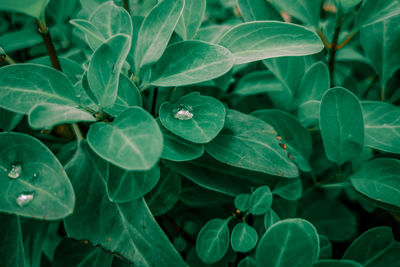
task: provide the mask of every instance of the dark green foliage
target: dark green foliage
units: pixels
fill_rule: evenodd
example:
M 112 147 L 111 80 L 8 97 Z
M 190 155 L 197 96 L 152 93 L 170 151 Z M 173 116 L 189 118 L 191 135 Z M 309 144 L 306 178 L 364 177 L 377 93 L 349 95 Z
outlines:
M 0 0 L 0 266 L 10 267 L 75 266 L 100 266 L 105 267 L 146 266 L 333 267 L 400 267 L 400 74 L 400 0 Z

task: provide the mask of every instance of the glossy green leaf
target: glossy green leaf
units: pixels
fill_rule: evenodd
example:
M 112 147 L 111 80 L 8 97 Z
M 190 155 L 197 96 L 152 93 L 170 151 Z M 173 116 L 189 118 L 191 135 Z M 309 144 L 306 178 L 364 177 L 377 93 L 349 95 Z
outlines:
M 23 115 L 21 114 L 12 112 L 5 109 L 0 108 L 0 129 L 2 129 L 4 131 L 11 131 L 20 123 L 23 118 Z
M 202 144 L 198 144 L 190 142 L 176 135 L 169 131 L 162 125 L 158 119 L 157 121 L 163 136 L 163 148 L 161 158 L 173 161 L 185 161 L 192 160 L 198 158 L 203 155 L 204 151 L 204 147 Z
M 102 107 L 111 107 L 115 102 L 117 97 L 119 80 L 121 70 L 129 51 L 131 43 L 129 36 L 124 34 L 118 34 L 107 40 L 107 41 L 97 48 L 92 57 L 90 62 L 87 74 L 89 86 L 91 91 L 96 98 L 98 103 Z
M 19 12 L 32 16 L 39 19 L 44 19 L 45 11 L 47 4 L 48 6 L 49 0 L 33 0 L 29 1 L 21 0 L 5 0 L 0 3 L 0 10 L 12 11 Z
M 216 262 L 220 260 L 227 252 L 229 245 L 229 230 L 227 225 L 230 219 L 225 220 L 219 219 L 212 219 L 202 228 L 197 238 L 196 243 L 196 251 L 198 255 L 203 262 L 207 264 L 211 264 Z
M 179 199 L 182 190 L 181 183 L 181 177 L 175 172 L 169 169 L 162 167 L 161 170 L 161 178 L 159 182 L 155 188 L 146 196 L 146 200 L 151 211 L 154 216 L 158 216 L 163 214 L 172 209 Z
M 377 149 L 382 151 L 400 154 L 400 108 L 391 104 L 375 101 L 366 101 L 362 103 L 365 125 L 365 145 L 371 148 Z
M 290 0 L 272 0 L 271 2 L 276 5 L 280 7 L 280 8 L 301 21 L 305 24 L 313 26 L 317 28 L 319 23 L 321 7 L 323 0 L 315 0 L 311 1 L 305 0 L 292 1 Z
M 248 211 L 250 203 L 250 199 L 251 195 L 249 194 L 238 194 L 235 198 L 234 203 L 236 208 L 242 212 Z
M 283 267 L 286 266 L 290 267 L 301 266 L 311 266 L 317 260 L 319 253 L 319 241 L 317 232 L 313 225 L 306 221 L 301 219 L 286 219 L 271 226 L 261 238 L 256 253 L 256 260 L 259 266 Z
M 357 262 L 349 260 L 319 260 L 312 266 L 315 267 L 361 267 L 364 266 Z
M 89 266 L 110 267 L 113 259 L 113 255 L 103 250 L 99 247 L 94 248 L 86 244 L 80 242 L 76 240 L 68 239 L 64 239 L 58 246 L 55 252 L 53 266 L 56 267 L 81 266 Z
M 355 22 L 353 28 L 356 29 L 375 23 L 385 20 L 393 16 L 400 14 L 400 1 L 398 0 L 389 1 L 385 0 L 364 0 L 362 6 L 361 6 L 355 19 Z
M 241 14 L 246 22 L 264 20 L 281 20 L 281 18 L 279 14 L 269 2 L 262 0 L 238 0 L 237 3 L 240 10 Z
M 383 226 L 379 227 L 373 228 L 365 232 L 356 239 L 348 248 L 343 255 L 343 259 L 347 259 L 356 261 L 360 263 L 366 267 L 382 267 L 386 266 L 395 265 L 399 262 L 400 258 L 400 243 L 394 240 L 393 234 L 391 228 Z
M 273 190 L 273 194 L 275 194 L 283 198 L 290 200 L 296 200 L 300 198 L 302 194 L 302 186 L 300 178 L 296 178 L 298 179 L 280 179 L 278 183 L 276 185 Z
M 107 197 L 105 180 L 107 175 L 107 166 L 98 156 L 93 153 L 85 142 L 81 142 L 75 154 L 65 167 L 73 185 L 76 194 L 77 202 L 74 213 L 65 219 L 65 226 L 69 237 L 80 240 L 84 239 L 95 245 L 99 245 L 105 249 L 119 254 L 138 266 L 158 266 L 162 265 L 173 266 L 185 266 L 183 261 L 154 219 L 143 199 L 139 199 L 124 203 L 111 202 Z
M 206 6 L 206 0 L 185 0 L 183 12 L 176 26 L 175 31 L 181 36 L 183 40 L 189 40 L 194 38 L 198 31 L 203 20 L 205 14 Z
M 137 106 L 142 107 L 142 98 L 141 94 L 139 90 L 136 86 L 129 78 L 122 74 L 121 74 L 119 78 L 118 91 L 117 97 L 115 102 L 113 106 L 104 109 L 104 111 L 113 116 L 117 116 L 127 109 Z
M 350 177 L 350 181 L 355 189 L 362 194 L 377 201 L 392 205 L 400 208 L 400 160 L 387 158 L 378 158 L 370 161 L 366 163 L 355 173 Z
M 302 79 L 296 94 L 297 96 L 296 103 L 301 104 L 311 100 L 316 100 L 320 101 L 324 92 L 330 88 L 330 76 L 329 71 L 327 67 L 324 63 L 320 62 L 316 62 L 311 66 L 307 69 Z
M 249 212 L 252 214 L 257 215 L 261 215 L 266 213 L 271 207 L 272 202 L 273 198 L 272 193 L 269 187 L 267 186 L 263 186 L 258 188 L 251 194 L 249 201 Z
M 344 205 L 337 201 L 323 200 L 324 199 L 316 201 L 301 214 L 301 217 L 311 222 L 315 226 L 318 231 L 318 233 L 324 235 L 333 241 L 345 241 L 350 239 L 356 234 L 357 228 L 357 222 L 355 217 L 351 211 Z
M 224 47 L 214 44 L 198 41 L 184 41 L 182 42 L 178 42 L 168 46 L 161 58 L 152 66 L 150 82 L 152 85 L 168 87 L 169 86 L 180 86 L 198 83 L 214 79 L 226 73 L 232 68 L 233 62 L 232 54 Z
M 2 230 L 0 233 L 0 241 L 1 239 L 0 248 L 0 266 L 25 267 L 25 259 L 23 243 L 23 237 L 21 231 L 20 220 L 18 216 L 9 214 L 1 213 L 0 216 L 0 225 Z
M 1 188 L 0 209 L 2 212 L 11 213 L 22 216 L 53 220 L 65 217 L 73 212 L 75 200 L 73 188 L 62 166 L 57 159 L 47 147 L 35 138 L 21 133 L 0 133 L 0 147 L 2 148 L 0 156 L 1 181 L 0 188 Z
M 282 85 L 272 74 L 267 72 L 263 70 L 264 71 L 258 71 L 252 72 L 243 76 L 238 82 L 233 93 L 239 95 L 254 95 L 262 93 L 278 92 L 282 92 Z
M 206 151 L 213 157 L 222 162 L 232 166 L 260 172 L 268 174 L 291 178 L 298 176 L 298 170 L 294 163 L 291 162 L 287 155 L 287 153 L 279 144 L 280 141 L 276 138 L 277 134 L 273 127 L 259 119 L 233 110 L 228 109 L 224 128 L 218 136 L 213 141 L 206 145 Z
M 79 109 L 74 107 L 56 104 L 44 103 L 33 106 L 31 110 L 28 117 L 29 122 L 30 126 L 34 129 L 52 129 L 56 125 L 64 124 L 65 123 L 69 124 L 79 122 L 91 122 L 95 121 L 94 116 L 86 111 Z
M 269 227 L 279 221 L 280 221 L 280 219 L 279 217 L 273 209 L 269 209 L 265 214 L 264 219 L 264 225 L 266 230 L 268 230 Z
M 312 31 L 304 27 L 297 25 L 288 23 L 271 21 L 258 21 L 240 24 L 234 27 L 225 34 L 221 39 L 219 43 L 230 50 L 233 54 L 235 58 L 235 64 L 239 64 L 271 58 L 286 56 L 297 56 L 308 55 L 317 53 L 323 49 L 323 44 L 317 35 Z
M 249 225 L 245 222 L 241 223 L 236 224 L 232 231 L 231 236 L 231 241 L 232 249 L 237 252 L 247 252 L 253 249 L 256 245 L 258 239 L 258 235 L 256 231 L 253 227 Z
M 11 65 L 0 68 L 0 79 L 2 82 L 0 85 L 0 106 L 11 111 L 24 114 L 28 114 L 30 110 L 34 105 L 42 103 L 48 103 L 77 106 L 79 102 L 72 84 L 65 74 L 49 67 L 37 64 L 26 63 L 24 64 L 19 64 Z
M 360 34 L 360 43 L 368 59 L 373 62 L 372 66 L 380 77 L 380 81 L 381 87 L 386 88 L 387 82 L 391 77 L 400 67 L 400 56 L 397 52 L 398 46 L 400 39 L 400 30 L 398 26 L 400 22 L 400 16 L 395 16 L 361 29 Z M 400 13 L 400 2 L 399 4 L 399 15 Z
M 136 199 L 140 198 L 154 188 L 158 182 L 160 178 L 160 170 L 158 164 L 148 171 L 127 171 L 109 163 L 104 162 L 104 164 L 108 164 L 108 171 L 109 173 L 107 177 L 107 192 L 109 196 L 110 200 L 117 202 L 127 202 Z
M 277 177 L 268 175 L 264 173 L 254 172 L 240 168 L 236 168 L 219 162 L 205 154 L 204 156 L 198 159 L 187 162 L 181 163 L 167 162 L 167 165 L 194 182 L 207 189 L 223 193 L 228 195 L 235 196 L 240 193 L 244 193 L 249 192 L 252 188 L 267 184 L 266 185 L 272 186 L 276 183 Z M 218 176 L 218 180 L 214 178 Z
M 89 145 L 99 156 L 124 169 L 129 170 L 149 170 L 154 166 L 161 156 L 163 141 L 161 132 L 154 118 L 146 111 L 139 107 L 134 107 L 122 112 L 110 125 L 103 122 L 99 122 L 91 125 L 87 137 Z
M 135 51 L 135 60 L 136 70 L 139 70 L 143 66 L 154 63 L 160 58 L 164 51 L 183 11 L 185 0 L 163 0 L 156 5 L 145 18 L 138 33 L 138 39 Z
M 325 152 L 329 160 L 341 165 L 345 162 L 355 158 L 361 153 L 364 143 L 364 122 L 362 110 L 360 103 L 355 95 L 349 91 L 341 87 L 337 87 L 327 91 L 323 96 L 320 108 L 320 126 Z
M 226 110 L 223 104 L 215 98 L 201 95 L 197 91 L 181 97 L 176 103 L 164 102 L 160 108 L 160 120 L 163 126 L 173 133 L 193 143 L 207 143 L 214 139 L 224 126 Z

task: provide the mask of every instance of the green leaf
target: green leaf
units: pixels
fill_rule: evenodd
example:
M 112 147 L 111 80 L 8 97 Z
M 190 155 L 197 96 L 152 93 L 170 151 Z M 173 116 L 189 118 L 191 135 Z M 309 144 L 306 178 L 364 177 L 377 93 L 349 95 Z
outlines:
M 261 215 L 266 213 L 271 207 L 273 197 L 269 187 L 267 186 L 263 186 L 258 188 L 251 194 L 249 201 L 249 212 L 252 214 L 257 215 Z
M 238 194 L 235 198 L 234 203 L 236 208 L 242 212 L 244 212 L 248 210 L 249 209 L 250 201 L 249 203 L 251 195 L 249 194 Z
M 254 95 L 262 93 L 278 92 L 282 92 L 282 86 L 280 82 L 276 79 L 274 75 L 264 70 L 262 71 L 257 71 L 249 73 L 243 76 L 238 82 L 233 93 L 239 95 Z
M 232 231 L 231 237 L 231 241 L 232 249 L 237 252 L 247 252 L 253 249 L 256 245 L 258 239 L 258 235 L 255 229 L 251 226 L 250 226 L 245 222 L 241 223 L 236 224 Z
M 348 260 L 319 260 L 312 266 L 315 267 L 362 267 L 363 265 L 354 261 Z
M 99 247 L 92 247 L 88 245 L 82 243 L 76 240 L 68 239 L 64 239 L 58 246 L 55 252 L 53 266 L 57 267 L 80 266 L 89 266 L 110 267 L 112 263 L 113 259 L 113 255 L 104 251 Z
M 154 219 L 143 199 L 139 199 L 124 203 L 110 202 L 107 196 L 106 189 L 107 164 L 93 153 L 85 142 L 81 142 L 75 154 L 65 167 L 73 185 L 76 194 L 77 202 L 74 213 L 65 219 L 65 226 L 69 237 L 80 240 L 84 239 L 89 241 L 94 245 L 99 245 L 105 249 L 121 255 L 138 266 L 158 266 L 162 265 L 177 266 L 185 266 L 183 261 Z
M 366 196 L 375 200 L 398 207 L 400 207 L 400 160 L 387 158 L 378 158 L 370 161 L 366 163 L 354 174 L 349 178 L 353 186 L 357 191 Z
M 300 198 L 302 194 L 302 186 L 300 178 L 296 178 L 298 179 L 280 179 L 278 183 L 276 185 L 273 190 L 273 194 L 275 194 L 279 196 L 288 200 L 296 200 Z
M 257 267 L 257 262 L 252 258 L 248 256 L 247 257 L 241 260 L 237 266 L 238 267 Z
M 163 167 L 161 169 L 161 179 L 157 185 L 146 197 L 147 202 L 151 211 L 154 216 L 158 216 L 163 214 L 172 209 L 177 202 L 179 200 L 182 188 L 181 185 L 181 177 L 177 173 L 170 169 Z
M 160 108 L 160 120 L 163 126 L 175 134 L 193 143 L 207 143 L 214 139 L 224 126 L 226 110 L 223 104 L 215 98 L 201 95 L 197 91 L 181 97 L 176 103 L 164 102 Z
M 1 189 L 0 208 L 1 212 L 12 213 L 21 216 L 52 220 L 62 218 L 72 213 L 75 202 L 74 192 L 70 182 L 62 166 L 57 159 L 47 147 L 35 138 L 21 133 L 0 133 L 0 146 L 2 150 L 0 157 L 0 167 L 1 171 L 0 188 Z
M 315 63 L 307 69 L 302 79 L 296 94 L 296 101 L 299 105 L 311 100 L 316 100 L 320 101 L 324 92 L 330 88 L 330 76 L 329 71 L 326 65 L 320 61 Z
M 56 125 L 64 124 L 65 123 L 69 124 L 79 122 L 92 122 L 96 120 L 93 115 L 83 110 L 73 107 L 64 105 L 45 103 L 34 106 L 31 110 L 29 114 L 28 120 L 30 125 L 33 129 L 52 129 Z
M 264 224 L 266 231 L 272 225 L 280 221 L 280 219 L 279 217 L 273 209 L 269 209 L 265 214 L 264 219 Z
M 343 259 L 347 259 L 356 261 L 360 263 L 366 267 L 382 267 L 390 265 L 394 263 L 398 263 L 400 259 L 400 243 L 394 240 L 393 234 L 391 228 L 385 226 L 373 228 L 365 232 L 356 239 L 348 248 L 343 255 Z
M 329 160 L 341 165 L 345 162 L 356 158 L 362 151 L 364 143 L 364 122 L 362 110 L 360 103 L 355 95 L 349 91 L 340 87 L 336 87 L 325 92 L 323 96 L 320 108 L 320 126 L 325 152 Z
M 171 86 L 180 86 L 198 83 L 214 79 L 221 76 L 229 71 L 233 65 L 233 58 L 231 53 L 225 48 L 221 46 L 201 41 L 181 41 L 168 46 L 161 58 L 152 66 L 150 83 L 155 86 L 162 86 L 166 87 Z
M 338 201 L 326 200 L 322 199 L 322 200 L 313 201 L 314 203 L 304 211 L 301 215 L 301 217 L 311 222 L 315 226 L 318 231 L 318 233 L 324 235 L 333 241 L 345 241 L 350 239 L 356 234 L 357 228 L 357 222 L 355 217 L 351 211 L 345 206 Z
M 279 14 L 270 3 L 264 0 L 238 0 L 237 3 L 240 10 L 240 12 L 246 22 L 264 20 L 281 20 L 281 16 Z
M 111 201 L 118 202 L 127 202 L 136 199 L 140 198 L 154 188 L 158 182 L 160 178 L 160 169 L 158 165 L 156 165 L 148 171 L 127 171 L 109 163 L 104 162 L 103 164 L 107 164 L 108 166 L 107 187 L 107 192 Z
M 26 63 L 24 64 L 16 64 L 7 66 L 0 68 L 0 80 L 2 81 L 0 85 L 0 106 L 11 111 L 24 114 L 28 114 L 30 110 L 34 105 L 42 103 L 49 103 L 74 106 L 78 106 L 79 101 L 75 93 L 74 87 L 66 75 L 61 72 L 49 67 L 37 64 Z
M 371 25 L 367 27 L 362 28 L 360 32 L 360 43 L 368 59 L 373 62 L 372 66 L 380 77 L 380 83 L 382 88 L 386 87 L 388 81 L 392 76 L 400 67 L 400 56 L 397 52 L 398 44 L 400 41 L 400 30 L 398 26 L 400 22 L 400 16 L 396 16 Z M 400 12 L 400 4 L 399 6 L 399 14 Z
M 118 34 L 125 34 L 132 38 L 133 31 L 133 27 L 131 18 L 128 12 L 122 7 L 118 6 L 112 1 L 108 1 L 100 5 L 90 16 L 89 21 L 96 29 L 96 33 L 100 33 L 100 38 L 105 41 L 114 36 Z M 97 49 L 98 45 L 98 38 L 88 34 L 86 34 L 87 41 L 89 45 L 93 50 Z
M 201 230 L 197 238 L 196 243 L 196 251 L 198 255 L 203 262 L 207 264 L 211 264 L 216 262 L 220 260 L 226 253 L 228 249 L 229 245 L 229 231 L 228 224 L 230 218 L 225 220 L 219 219 L 213 219 L 207 222 L 207 223 Z
M 329 239 L 325 236 L 323 235 L 319 235 L 320 244 L 320 248 L 319 259 L 328 259 L 332 258 L 332 244 Z
M 135 107 L 126 110 L 119 115 L 110 125 L 103 122 L 99 122 L 91 125 L 87 135 L 88 143 L 93 150 L 101 157 L 117 166 L 127 170 L 149 170 L 154 166 L 161 156 L 163 141 L 161 132 L 154 118 L 146 111 L 139 107 Z
M 135 52 L 135 58 L 136 70 L 139 70 L 143 66 L 151 64 L 155 62 L 160 58 L 164 51 L 183 11 L 185 0 L 163 0 L 156 5 L 145 18 L 138 33 L 138 39 Z
M 340 11 L 337 11 L 341 14 L 345 14 L 352 10 L 355 7 L 361 2 L 363 1 L 361 0 L 335 0 L 335 4 L 338 10 Z
M 199 29 L 204 17 L 206 8 L 206 0 L 185 0 L 183 12 L 176 26 L 175 31 L 181 36 L 183 40 L 188 40 L 193 39 L 196 35 Z
M 221 39 L 219 43 L 230 50 L 233 54 L 235 58 L 235 64 L 239 64 L 277 57 L 288 56 L 297 56 L 308 55 L 317 53 L 323 49 L 323 44 L 317 35 L 312 31 L 304 27 L 297 25 L 283 22 L 265 21 L 258 21 L 240 24 L 234 27 L 225 34 Z
M 124 34 L 118 34 L 107 40 L 107 41 L 97 48 L 92 57 L 88 69 L 87 76 L 90 89 L 96 98 L 98 103 L 102 107 L 110 107 L 115 103 L 118 92 L 119 79 L 122 67 L 129 52 L 131 42 L 129 36 Z
M 284 177 L 293 178 L 298 176 L 298 170 L 294 163 L 291 162 L 287 155 L 287 153 L 279 144 L 279 140 L 276 138 L 277 134 L 273 127 L 259 119 L 233 110 L 228 109 L 224 127 L 220 134 L 211 142 L 206 145 L 206 150 L 211 156 L 220 161 L 229 165 L 250 170 Z
M 218 42 L 223 34 L 227 32 L 231 27 L 227 25 L 209 25 L 211 26 L 202 27 L 198 32 L 195 39 L 207 42 L 214 43 L 218 43 Z
M 5 109 L 0 108 L 0 129 L 4 130 L 2 131 L 7 131 L 9 132 L 13 130 L 21 121 L 23 119 L 23 115 L 9 111 Z
M 362 27 L 385 20 L 393 16 L 400 14 L 400 1 L 398 0 L 389 1 L 385 0 L 364 0 L 362 5 L 359 10 L 355 20 L 353 28 L 356 30 Z
M 104 108 L 104 111 L 113 116 L 117 116 L 127 109 L 137 106 L 142 107 L 142 98 L 141 94 L 139 90 L 134 83 L 129 78 L 122 74 L 121 74 L 119 78 L 118 91 L 117 97 L 114 105 L 108 108 Z
M 70 23 L 85 34 L 86 39 L 88 44 L 92 50 L 96 50 L 100 45 L 106 41 L 106 39 L 104 39 L 103 35 L 98 28 L 89 21 L 88 20 L 80 19 L 73 19 L 68 22 Z
M 310 100 L 300 105 L 298 109 L 297 116 L 300 123 L 305 127 L 309 127 L 313 126 L 317 129 L 319 129 L 320 108 L 320 101 L 312 100 Z
M 238 194 L 247 192 L 256 187 L 263 185 L 268 185 L 272 186 L 277 182 L 277 177 L 268 175 L 264 173 L 254 172 L 247 170 L 233 167 L 223 164 L 216 160 L 205 154 L 204 156 L 198 159 L 182 163 L 166 162 L 167 165 L 194 182 L 207 189 L 223 193 L 228 195 L 235 196 Z M 214 178 L 218 176 L 218 180 Z
M 272 225 L 261 238 L 256 253 L 256 260 L 259 266 L 267 266 L 282 267 L 286 266 L 290 267 L 301 266 L 311 266 L 317 260 L 319 253 L 319 241 L 317 232 L 313 225 L 302 219 L 286 219 Z
M 157 119 L 158 124 L 161 130 L 163 137 L 163 148 L 161 158 L 173 161 L 185 161 L 192 160 L 198 158 L 203 155 L 204 151 L 204 146 L 201 144 L 192 143 L 176 135 L 169 131 L 161 124 L 159 119 Z
M 317 28 L 319 22 L 322 3 L 322 0 L 316 0 L 312 1 L 304 0 L 293 1 L 289 0 L 271 0 L 272 3 L 278 6 L 283 10 L 287 12 L 294 17 L 306 24 Z
M 0 248 L 0 266 L 25 267 L 25 259 L 23 241 L 23 237 L 21 232 L 21 228 L 20 221 L 19 217 L 15 215 L 0 213 L 0 226 L 2 230 L 0 233 L 0 241 L 1 239 Z
M 365 145 L 371 148 L 377 149 L 382 151 L 400 154 L 400 108 L 391 104 L 377 101 L 364 101 L 362 103 L 365 125 Z
M 32 16 L 39 19 L 44 19 L 46 5 L 49 3 L 49 0 L 33 0 L 29 1 L 23 0 L 3 0 L 0 4 L 0 10 L 3 10 L 19 12 Z

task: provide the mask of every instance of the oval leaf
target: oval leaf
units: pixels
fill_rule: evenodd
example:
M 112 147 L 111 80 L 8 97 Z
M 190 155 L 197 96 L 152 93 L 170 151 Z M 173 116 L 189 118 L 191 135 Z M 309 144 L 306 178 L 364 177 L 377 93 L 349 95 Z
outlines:
M 160 120 L 164 127 L 171 131 L 173 133 L 189 141 L 196 143 L 207 143 L 214 139 L 224 126 L 226 110 L 223 104 L 215 98 L 207 96 L 201 96 L 197 91 L 184 96 L 175 103 L 166 102 L 161 105 L 160 110 Z
M 261 215 L 265 213 L 271 208 L 272 200 L 272 194 L 269 187 L 267 186 L 263 186 L 258 188 L 251 194 L 251 196 L 249 200 L 249 212 L 255 215 Z
M 248 223 L 242 222 L 244 223 L 239 223 L 233 228 L 231 236 L 231 241 L 232 249 L 237 252 L 247 252 L 254 248 L 256 244 L 258 239 L 258 235 L 255 229 L 247 224 Z
M 87 135 L 88 142 L 90 146 L 99 156 L 124 169 L 129 170 L 148 170 L 152 168 L 160 158 L 162 151 L 162 146 L 163 142 L 161 132 L 155 120 L 150 114 L 140 107 L 135 107 L 125 111 L 118 116 L 110 125 L 103 122 L 92 124 Z
M 269 58 L 288 56 L 298 56 L 314 54 L 320 52 L 323 48 L 323 44 L 317 35 L 312 31 L 302 26 L 283 22 L 263 21 L 257 21 L 240 24 L 234 27 L 225 34 L 218 43 L 229 49 L 235 57 L 235 64 L 239 64 L 261 60 Z
M 183 12 L 176 26 L 175 31 L 181 36 L 183 40 L 189 40 L 194 38 L 198 31 L 203 20 L 205 14 L 206 6 L 206 0 L 185 0 Z
M 232 68 L 233 64 L 232 54 L 225 48 L 221 46 L 200 41 L 184 41 L 182 42 L 174 43 L 167 48 L 161 58 L 152 66 L 150 83 L 155 86 L 162 86 L 166 87 L 171 86 L 180 86 L 198 83 L 214 79 L 226 73 Z
M 356 158 L 362 151 L 364 143 L 364 122 L 362 110 L 360 103 L 355 95 L 349 91 L 341 87 L 337 87 L 327 91 L 323 96 L 320 108 L 320 128 L 325 151 L 328 159 L 340 165 L 347 161 Z
M 22 216 L 53 220 L 62 218 L 72 213 L 74 208 L 75 200 L 74 192 L 71 184 L 62 166 L 57 159 L 47 147 L 35 138 L 21 133 L 0 133 L 0 146 L 2 150 L 0 157 L 1 178 L 0 187 L 0 211 L 10 213 Z

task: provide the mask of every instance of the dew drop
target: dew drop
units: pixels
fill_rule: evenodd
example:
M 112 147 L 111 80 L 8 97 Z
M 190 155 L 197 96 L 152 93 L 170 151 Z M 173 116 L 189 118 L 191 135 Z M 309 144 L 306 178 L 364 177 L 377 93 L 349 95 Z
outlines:
M 35 172 L 32 177 L 31 179 L 35 179 L 39 177 L 39 173 L 37 172 Z
M 178 104 L 173 110 L 173 114 L 174 118 L 181 120 L 188 120 L 192 119 L 193 115 L 193 110 L 192 106 L 184 104 Z
M 19 162 L 12 164 L 8 171 L 8 177 L 12 179 L 16 179 L 20 177 L 22 170 L 22 164 Z
M 23 207 L 32 201 L 34 197 L 34 193 L 32 192 L 25 192 L 27 193 L 22 193 L 18 196 L 16 200 L 17 204 L 21 207 Z

